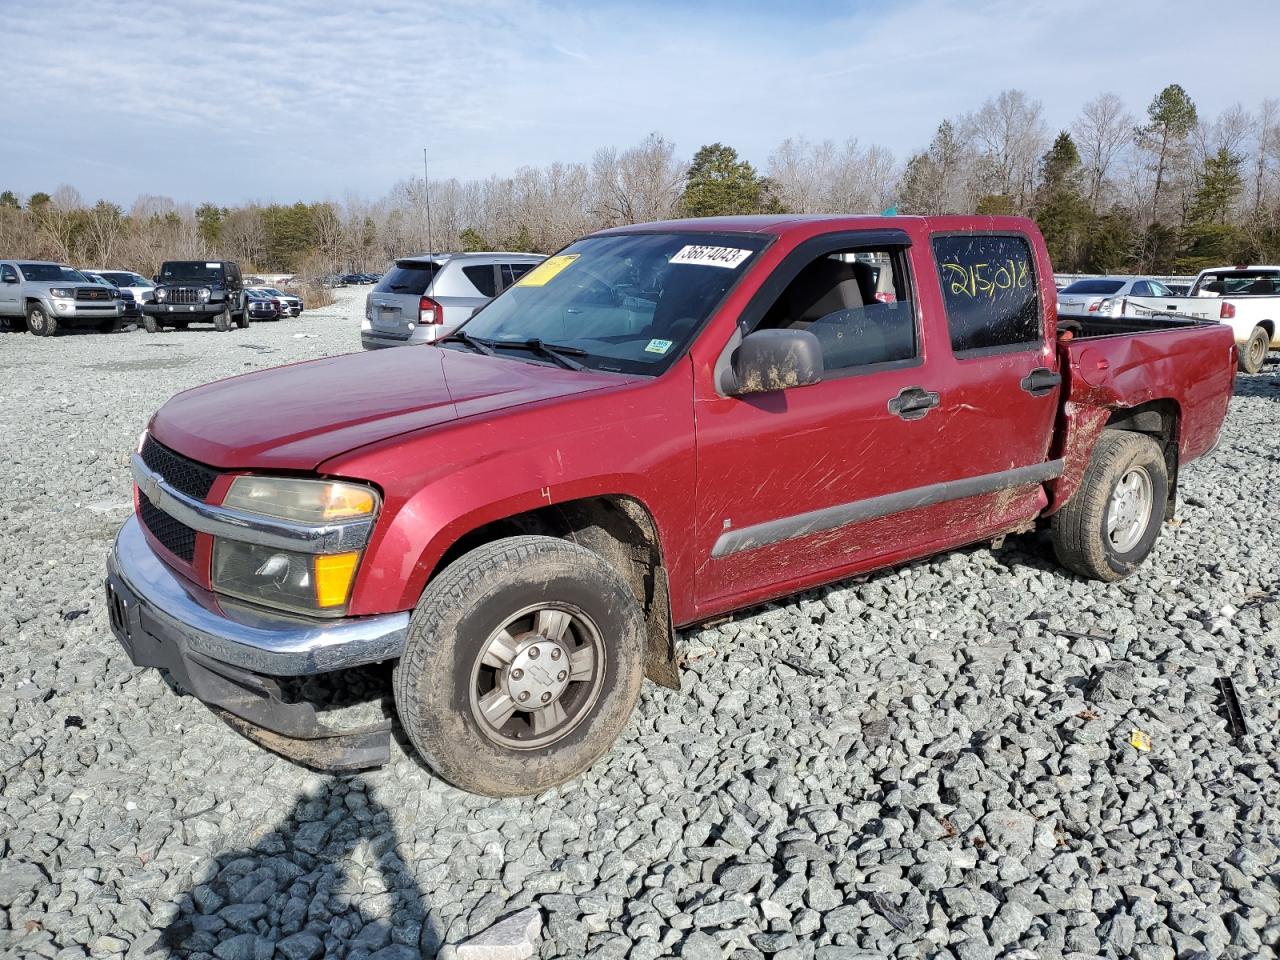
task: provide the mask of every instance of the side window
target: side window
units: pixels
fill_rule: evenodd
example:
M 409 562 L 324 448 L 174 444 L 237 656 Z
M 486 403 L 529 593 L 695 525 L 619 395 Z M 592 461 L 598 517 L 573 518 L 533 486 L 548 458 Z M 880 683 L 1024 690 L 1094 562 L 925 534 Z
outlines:
M 480 294 L 486 297 L 494 297 L 497 293 L 495 270 L 492 264 L 463 266 L 463 273 Z
M 228 268 L 227 270 L 229 277 L 233 283 L 241 283 L 241 275 L 237 264 L 228 264 Z
M 1146 281 L 1138 281 L 1133 286 L 1131 295 L 1137 297 L 1146 297 L 1155 295 L 1151 284 Z
M 1025 238 L 1017 236 L 973 235 L 935 236 L 933 245 L 954 352 L 958 353 L 995 348 L 1034 347 L 1043 339 L 1038 290 L 1030 246 Z
M 1173 291 L 1165 285 L 1154 281 L 1149 284 L 1151 288 L 1153 296 L 1164 297 L 1170 297 L 1174 296 Z
M 18 277 L 15 268 L 11 265 L 5 264 L 0 267 L 0 281 L 17 281 Z
M 917 356 L 916 325 L 904 248 L 852 248 L 824 254 L 807 264 L 786 287 L 765 314 L 757 328 L 805 330 L 815 335 L 821 344 L 825 369 L 829 372 L 913 359 Z
M 513 284 L 537 264 L 532 263 L 505 263 L 501 265 L 501 289 L 504 290 Z

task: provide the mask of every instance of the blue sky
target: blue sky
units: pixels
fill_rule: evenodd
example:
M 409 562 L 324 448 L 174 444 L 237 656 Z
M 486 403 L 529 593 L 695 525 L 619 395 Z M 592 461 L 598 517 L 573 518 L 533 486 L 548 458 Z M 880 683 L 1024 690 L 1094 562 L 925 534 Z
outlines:
M 696 2 L 420 2 L 389 0 L 343 6 L 299 0 L 168 0 L 154 3 L 99 0 L 0 1 L 4 38 L 0 90 L 6 109 L 0 140 L 0 186 L 25 194 L 69 182 L 87 197 L 127 202 L 146 192 L 186 201 L 338 199 L 351 192 L 371 198 L 421 169 L 421 147 L 431 148 L 433 177 L 503 175 L 524 164 L 586 160 L 599 145 L 627 146 L 658 130 L 687 158 L 703 143 L 723 140 L 760 165 L 786 136 L 879 142 L 901 155 L 926 143 L 941 118 L 973 109 L 1002 88 L 1019 87 L 1043 102 L 1050 125 L 1067 126 L 1085 100 L 1104 90 L 1119 93 L 1137 114 L 1167 82 L 1181 82 L 1207 116 L 1240 101 L 1253 109 L 1264 96 L 1280 96 L 1273 31 L 1239 29 L 1241 24 L 1274 22 L 1273 2 L 1240 0 L 1219 20 L 1205 4 L 1166 0 L 1053 2 L 996 0 L 814 3 Z

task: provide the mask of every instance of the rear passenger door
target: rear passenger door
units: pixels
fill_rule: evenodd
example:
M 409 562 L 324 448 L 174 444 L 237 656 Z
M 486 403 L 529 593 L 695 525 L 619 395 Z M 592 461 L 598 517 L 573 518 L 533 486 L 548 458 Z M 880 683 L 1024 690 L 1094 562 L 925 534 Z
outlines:
M 20 314 L 20 293 L 21 285 L 16 268 L 10 264 L 0 264 L 0 315 L 14 316 Z
M 1059 405 L 1060 383 L 1056 349 L 1049 336 L 1042 285 L 1052 280 L 1038 276 L 1036 253 L 1028 237 L 1017 234 L 938 234 L 931 235 L 932 252 L 938 275 L 950 349 L 945 372 L 950 420 L 947 441 L 970 475 L 994 477 L 1033 471 L 1037 464 L 1051 473 L 1053 467 L 1045 467 Z

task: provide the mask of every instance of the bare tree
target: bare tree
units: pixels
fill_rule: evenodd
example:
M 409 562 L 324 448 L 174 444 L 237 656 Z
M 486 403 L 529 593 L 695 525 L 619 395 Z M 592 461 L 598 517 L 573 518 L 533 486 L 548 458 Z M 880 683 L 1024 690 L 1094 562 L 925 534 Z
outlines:
M 990 169 L 991 181 L 987 193 L 1007 197 L 1016 212 L 1025 212 L 1029 207 L 1038 164 L 1049 143 L 1049 131 L 1043 119 L 1041 103 L 1030 99 L 1022 90 L 1010 89 L 985 102 L 979 110 L 965 118 L 964 128 Z
M 1130 143 L 1135 120 L 1118 96 L 1112 93 L 1102 93 L 1084 105 L 1080 116 L 1072 125 L 1072 131 L 1087 177 L 1087 196 L 1091 212 L 1098 212 L 1103 191 L 1116 163 Z
M 591 188 L 594 193 L 593 212 L 602 225 L 628 224 L 668 218 L 674 214 L 681 194 L 686 165 L 675 158 L 674 145 L 656 133 L 651 133 L 643 142 L 620 153 L 611 146 L 597 151 L 591 164 Z

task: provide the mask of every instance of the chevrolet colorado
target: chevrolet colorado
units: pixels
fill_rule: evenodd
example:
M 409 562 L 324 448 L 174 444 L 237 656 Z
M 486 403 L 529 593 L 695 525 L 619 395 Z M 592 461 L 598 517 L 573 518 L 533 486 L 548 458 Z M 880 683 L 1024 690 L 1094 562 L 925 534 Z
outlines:
M 322 769 L 365 767 L 388 758 L 390 723 L 337 730 L 296 694 L 299 678 L 392 660 L 396 712 L 415 749 L 437 773 L 462 788 L 495 796 L 536 793 L 585 771 L 624 729 L 645 677 L 679 688 L 675 630 L 845 577 L 1047 524 L 1062 565 L 1083 576 L 1112 581 L 1134 573 L 1173 513 L 1179 472 L 1215 445 L 1232 390 L 1236 354 L 1231 330 L 1220 324 L 1081 317 L 1059 328 L 1052 268 L 1040 233 L 1025 218 L 775 217 L 680 220 L 606 230 L 581 239 L 538 265 L 438 345 L 321 359 L 219 381 L 178 394 L 154 415 L 132 459 L 136 506 L 109 555 L 106 585 L 113 630 L 136 664 L 161 668 L 256 742 Z

